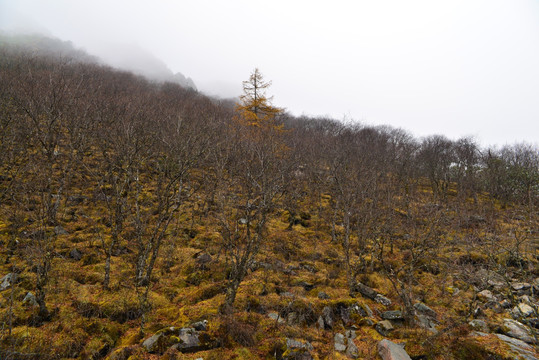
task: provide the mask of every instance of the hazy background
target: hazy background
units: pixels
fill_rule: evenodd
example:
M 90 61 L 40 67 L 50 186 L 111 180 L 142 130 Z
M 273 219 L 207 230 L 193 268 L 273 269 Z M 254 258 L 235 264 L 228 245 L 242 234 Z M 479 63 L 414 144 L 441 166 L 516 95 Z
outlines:
M 219 0 L 148 1 L 0 0 L 0 30 L 36 31 L 67 40 L 110 62 L 118 61 L 118 54 L 144 54 L 193 79 L 199 90 L 224 97 L 239 96 L 242 83 L 256 66 L 273 84 L 269 92 L 274 95 L 274 104 L 296 115 L 328 115 L 338 119 L 356 120 L 375 125 L 389 124 L 409 130 L 415 135 L 444 134 L 451 138 L 472 134 L 483 144 L 502 144 L 525 140 L 536 144 L 539 140 L 539 0 L 529 0 L 371 1 Z

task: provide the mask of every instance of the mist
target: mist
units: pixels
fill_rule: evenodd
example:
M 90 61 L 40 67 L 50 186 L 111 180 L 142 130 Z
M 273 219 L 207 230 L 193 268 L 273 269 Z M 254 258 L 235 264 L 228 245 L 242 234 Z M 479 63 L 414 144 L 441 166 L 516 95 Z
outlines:
M 389 125 L 403 128 L 418 136 L 442 134 L 454 139 L 463 136 L 475 136 L 481 144 L 503 144 L 524 141 L 537 143 L 539 131 L 539 4 L 535 1 L 362 1 L 338 1 L 330 3 L 319 1 L 272 2 L 270 6 L 262 1 L 162 1 L 156 4 L 139 1 L 56 1 L 1 0 L 0 5 L 0 29 L 7 31 L 35 31 L 70 41 L 113 66 L 144 74 L 149 77 L 164 78 L 180 73 L 191 79 L 199 91 L 222 97 L 235 97 L 241 94 L 241 84 L 257 66 L 273 85 L 269 90 L 275 104 L 296 115 L 326 116 L 377 125 Z

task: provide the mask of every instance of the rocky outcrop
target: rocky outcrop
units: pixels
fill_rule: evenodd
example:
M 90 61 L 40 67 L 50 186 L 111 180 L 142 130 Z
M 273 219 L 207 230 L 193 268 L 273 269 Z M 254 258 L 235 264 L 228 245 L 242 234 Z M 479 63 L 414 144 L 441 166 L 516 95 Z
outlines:
M 170 348 L 175 349 L 181 352 L 186 353 L 194 352 L 211 349 L 218 346 L 218 342 L 212 338 L 204 331 L 196 330 L 194 327 L 190 328 L 180 328 L 170 327 L 161 330 L 145 340 L 142 345 L 148 352 L 161 354 Z M 195 324 L 200 325 L 199 328 L 205 328 L 208 323 L 200 322 Z
M 377 349 L 380 356 L 383 360 L 411 360 L 410 356 L 409 356 L 401 345 L 394 343 L 386 339 L 384 339 L 378 343 Z
M 286 338 L 286 350 L 283 355 L 282 358 L 286 360 L 313 360 L 311 353 L 314 349 L 312 345 L 307 341 L 298 340 L 294 339 Z
M 505 335 L 514 338 L 521 340 L 527 343 L 532 344 L 536 342 L 536 341 L 531 332 L 530 329 L 523 324 L 515 320 L 511 319 L 504 319 L 502 329 Z

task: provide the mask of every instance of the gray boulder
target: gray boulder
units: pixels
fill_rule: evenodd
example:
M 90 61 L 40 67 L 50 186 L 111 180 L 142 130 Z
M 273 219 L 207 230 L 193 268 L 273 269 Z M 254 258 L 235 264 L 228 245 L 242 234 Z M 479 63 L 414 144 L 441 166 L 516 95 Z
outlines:
M 153 353 L 157 352 L 161 352 L 164 350 L 165 344 L 164 345 L 165 339 L 165 334 L 162 332 L 155 334 L 143 342 L 142 345 L 148 352 Z
M 69 232 L 65 230 L 62 226 L 59 225 L 54 228 L 55 235 L 65 235 L 69 234 Z
M 477 319 L 473 319 L 475 320 L 472 320 L 468 323 L 474 330 L 482 332 L 487 333 L 489 332 L 489 328 L 486 322 L 482 320 Z
M 363 296 L 368 298 L 372 300 L 376 300 L 375 299 L 378 294 L 375 290 L 361 283 L 357 283 L 354 288 L 355 291 L 360 293 Z
M 24 298 L 22 302 L 23 305 L 34 306 L 38 306 L 38 304 L 35 296 L 32 292 L 28 292 Z
M 386 339 L 384 339 L 378 343 L 377 349 L 380 356 L 383 360 L 411 360 L 410 356 L 406 352 L 403 347 Z
M 500 334 L 496 334 L 497 337 L 508 345 L 513 353 L 517 356 L 515 358 L 527 360 L 538 360 L 534 353 L 534 348 L 530 345 L 521 340 L 516 339 Z
M 380 294 L 377 294 L 375 298 L 373 299 L 377 302 L 385 306 L 390 306 L 392 303 L 390 299 Z
M 378 331 L 381 335 L 386 336 L 388 336 L 389 333 L 394 330 L 394 328 L 390 321 L 386 320 L 385 320 L 377 323 L 375 326 L 376 331 Z
M 421 302 L 417 302 L 419 303 L 414 304 L 414 309 L 418 312 L 427 316 L 431 317 L 435 319 L 437 318 L 437 313 L 432 309 L 425 304 Z
M 17 274 L 13 273 L 9 273 L 0 279 L 0 291 L 6 290 L 8 288 L 17 280 Z
M 321 290 L 318 294 L 318 298 L 324 300 L 330 299 L 330 296 L 326 293 L 322 291 Z
M 203 320 L 203 321 L 196 322 L 192 324 L 191 323 L 191 327 L 198 331 L 205 331 L 207 330 L 208 322 L 207 320 Z
M 288 360 L 311 360 L 313 359 L 310 352 L 314 350 L 313 346 L 307 341 L 303 341 L 287 338 L 286 341 L 286 350 L 284 356 L 283 354 L 283 359 Z
M 345 337 L 343 334 L 339 333 L 336 333 L 334 337 L 334 347 L 335 351 L 342 352 L 346 351 Z
M 523 324 L 515 320 L 511 319 L 504 319 L 502 329 L 505 334 L 510 337 L 518 339 L 531 344 L 535 343 L 535 339 L 532 334 L 530 330 Z
M 324 322 L 326 328 L 333 328 L 334 322 L 333 317 L 333 313 L 332 309 L 328 306 L 327 306 L 323 308 L 322 314 L 322 318 Z
M 204 349 L 201 347 L 201 343 L 199 339 L 199 335 L 197 331 L 193 328 L 183 328 L 180 329 L 178 338 L 181 339 L 179 343 L 174 345 L 174 348 L 182 352 L 195 352 Z
M 400 321 L 404 320 L 404 318 L 402 312 L 399 310 L 395 310 L 393 311 L 386 311 L 381 314 L 381 317 L 385 320 L 389 320 Z

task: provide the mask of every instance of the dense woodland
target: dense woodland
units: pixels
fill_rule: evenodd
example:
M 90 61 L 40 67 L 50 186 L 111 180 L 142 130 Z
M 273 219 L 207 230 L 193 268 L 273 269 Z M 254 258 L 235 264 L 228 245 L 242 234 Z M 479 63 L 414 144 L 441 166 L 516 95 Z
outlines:
M 269 84 L 256 69 L 244 84 L 244 93 L 238 102 L 214 99 L 172 83 L 157 83 L 80 58 L 38 53 L 12 45 L 0 48 L 0 359 L 133 359 L 160 358 L 300 359 L 379 358 L 380 339 L 406 344 L 405 350 L 413 359 L 514 359 L 516 350 L 500 334 L 525 341 L 519 347 L 529 359 L 536 358 L 539 278 L 539 148 L 527 143 L 498 148 L 481 148 L 473 138 L 449 139 L 439 134 L 419 139 L 400 129 L 367 126 L 324 118 L 293 117 L 271 103 Z M 511 321 L 519 324 L 526 337 L 514 335 Z M 198 344 L 188 346 L 195 336 Z

